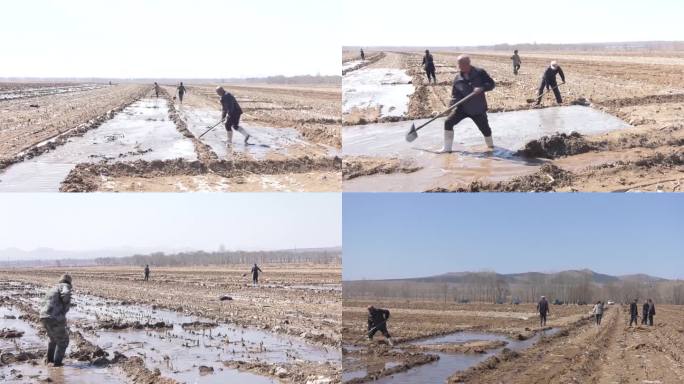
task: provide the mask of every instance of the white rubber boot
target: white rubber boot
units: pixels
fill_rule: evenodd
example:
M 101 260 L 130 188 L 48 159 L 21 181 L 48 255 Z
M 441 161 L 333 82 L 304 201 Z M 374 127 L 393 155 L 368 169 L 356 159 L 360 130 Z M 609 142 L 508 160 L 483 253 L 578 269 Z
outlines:
M 454 135 L 454 131 L 452 130 L 445 130 L 444 133 L 444 144 L 443 148 L 438 152 L 443 153 L 448 153 L 452 152 L 452 148 Z
M 233 136 L 233 132 L 232 130 L 228 130 L 227 133 L 227 145 L 231 145 L 232 143 Z
M 493 149 L 494 148 L 493 137 L 491 136 L 484 138 L 486 144 L 489 149 Z
M 244 128 L 240 127 L 237 128 L 237 129 L 241 134 L 245 136 L 244 143 L 246 144 L 248 143 L 248 139 L 252 136 L 248 134 Z

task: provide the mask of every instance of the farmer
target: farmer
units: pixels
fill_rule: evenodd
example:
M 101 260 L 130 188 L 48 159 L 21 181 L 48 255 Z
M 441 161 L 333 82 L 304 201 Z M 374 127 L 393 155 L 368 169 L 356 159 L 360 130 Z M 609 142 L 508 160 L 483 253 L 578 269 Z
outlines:
M 63 366 L 63 360 L 69 341 L 69 333 L 66 321 L 66 313 L 69 311 L 71 299 L 71 284 L 72 280 L 70 275 L 64 274 L 60 279 L 57 285 L 48 291 L 43 300 L 40 311 L 39 317 L 49 339 L 47 352 L 46 363 L 58 367 Z
M 377 331 L 380 331 L 387 340 L 388 344 L 392 347 L 394 344 L 389 333 L 387 329 L 387 322 L 390 318 L 390 314 L 389 310 L 377 308 L 371 305 L 367 308 L 368 310 L 368 339 L 372 341 L 374 336 Z
M 365 61 L 365 54 L 362 48 L 360 50 L 360 56 L 362 61 Z
M 518 54 L 518 50 L 514 50 L 514 54 L 511 57 L 511 58 L 513 65 L 513 71 L 514 75 L 517 75 L 521 65 L 521 60 L 519 55 Z
M 150 274 L 150 270 L 149 265 L 146 264 L 145 268 L 144 269 L 144 281 L 148 281 L 149 279 Z
M 629 326 L 631 327 L 633 323 L 638 326 L 638 304 L 637 306 L 638 301 L 639 300 L 635 299 L 634 300 L 630 305 L 630 321 Z
M 470 94 L 475 94 L 471 98 L 453 110 L 447 118 L 444 124 L 444 146 L 440 152 L 451 152 L 454 136 L 453 127 L 465 118 L 469 118 L 474 121 L 477 126 L 484 136 L 486 145 L 490 149 L 494 147 L 491 131 L 486 113 L 487 107 L 485 92 L 490 91 L 495 88 L 495 83 L 485 70 L 472 66 L 468 55 L 460 55 L 457 60 L 460 71 L 454 80 L 452 90 L 452 97 L 450 105 L 453 105 Z
M 598 301 L 593 308 L 593 314 L 595 318 L 596 323 L 597 327 L 601 325 L 602 315 L 603 317 L 604 306 L 602 302 Z
M 642 307 L 642 324 L 645 325 L 647 324 L 648 320 L 648 315 L 650 310 L 650 306 L 649 303 L 650 299 L 646 300 L 648 301 L 645 301 Z
M 159 96 L 159 94 L 160 88 L 157 82 L 154 82 L 154 88 L 157 99 Z
M 536 104 L 538 106 L 541 102 L 541 97 L 544 91 L 544 87 L 548 90 L 550 88 L 552 89 L 558 104 L 562 104 L 562 100 L 561 96 L 556 79 L 556 75 L 560 75 L 563 84 L 565 84 L 565 77 L 562 69 L 556 61 L 551 61 L 550 65 L 546 69 L 542 77 L 538 91 L 538 98 Z
M 240 117 L 242 113 L 242 111 L 237 101 L 233 95 L 223 89 L 224 88 L 220 86 L 216 88 L 216 92 L 220 97 L 220 102 L 222 106 L 222 121 L 225 120 L 225 127 L 227 131 L 227 145 L 230 146 L 232 142 L 233 129 L 235 129 L 243 135 L 245 136 L 244 143 L 247 144 L 250 136 L 243 128 L 239 126 Z
M 654 321 L 653 317 L 654 317 L 656 313 L 654 301 L 653 303 L 652 299 L 648 299 L 649 308 L 648 313 L 648 324 L 649 326 L 653 326 L 654 325 Z
M 179 98 L 180 103 L 182 104 L 184 95 L 187 91 L 183 84 L 183 82 L 180 82 L 180 84 L 177 88 L 177 90 Z
M 541 296 L 541 298 L 539 302 L 538 301 L 537 309 L 540 315 L 540 327 L 542 327 L 546 326 L 546 322 L 548 314 L 550 313 L 549 308 L 549 304 L 545 296 Z
M 256 263 L 255 263 L 251 270 L 253 280 L 253 284 L 256 285 L 258 284 L 259 274 L 259 273 L 263 271 L 258 267 Z
M 425 50 L 425 54 L 422 61 L 422 64 L 426 72 L 427 77 L 428 79 L 428 83 L 430 83 L 430 81 L 431 77 L 433 81 L 436 85 L 435 67 L 433 57 L 429 50 Z

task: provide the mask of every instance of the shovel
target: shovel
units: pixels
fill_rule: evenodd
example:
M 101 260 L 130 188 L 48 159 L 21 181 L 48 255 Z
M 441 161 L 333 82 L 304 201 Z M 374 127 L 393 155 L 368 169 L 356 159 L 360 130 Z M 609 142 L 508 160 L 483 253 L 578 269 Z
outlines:
M 406 142 L 413 142 L 418 136 L 417 131 L 421 129 L 430 123 L 441 117 L 447 113 L 451 111 L 475 95 L 476 93 L 472 92 L 460 100 L 456 103 L 425 123 L 417 127 L 413 123 L 409 131 L 406 135 Z
M 206 134 L 212 130 L 217 126 L 223 122 L 223 120 L 220 121 L 214 125 L 208 128 L 205 132 L 201 134 L 198 138 L 201 138 Z
M 387 320 L 385 320 L 383 321 L 372 328 L 366 332 L 364 336 L 363 336 L 354 342 L 354 344 L 356 344 L 360 342 L 369 336 L 370 333 L 375 330 L 379 327 L 387 322 Z
M 536 101 L 537 100 L 541 100 L 541 98 L 549 92 L 557 88 L 561 85 L 565 84 L 566 83 L 562 83 L 550 88 L 545 91 L 540 95 L 535 98 L 531 99 L 526 99 L 527 103 L 532 103 Z

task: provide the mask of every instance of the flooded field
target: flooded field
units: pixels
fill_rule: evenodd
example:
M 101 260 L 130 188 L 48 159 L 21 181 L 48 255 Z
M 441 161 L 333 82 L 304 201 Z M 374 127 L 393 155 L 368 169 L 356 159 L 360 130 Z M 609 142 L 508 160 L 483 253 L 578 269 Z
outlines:
M 409 98 L 414 91 L 414 87 L 411 83 L 411 77 L 403 70 L 387 68 L 370 68 L 357 70 L 349 73 L 344 76 L 342 84 L 343 100 L 342 113 L 351 113 L 356 110 L 378 109 L 378 117 L 404 116 L 408 111 Z
M 341 352 L 334 339 L 340 331 L 329 316 L 312 317 L 304 305 L 293 300 L 298 296 L 312 303 L 311 310 L 336 306 L 341 293 L 338 286 L 324 280 L 315 281 L 289 278 L 292 292 L 282 289 L 286 285 L 279 279 L 265 281 L 264 288 L 243 286 L 242 279 L 224 269 L 210 285 L 219 291 L 210 293 L 200 286 L 185 292 L 196 296 L 192 299 L 175 289 L 172 297 L 165 286 L 195 286 L 196 281 L 213 281 L 209 274 L 198 280 L 184 272 L 156 270 L 153 282 L 144 283 L 140 277 L 129 280 L 129 273 L 101 274 L 106 270 L 84 269 L 74 272 L 74 295 L 68 321 L 72 339 L 67 353 L 65 378 L 97 377 L 98 382 L 130 382 L 131 371 L 158 372 L 159 376 L 176 382 L 221 383 L 237 381 L 251 384 L 270 383 L 339 383 Z M 21 361 L 7 357 L 0 368 L 0 373 L 8 378 L 33 376 L 43 378 L 53 370 L 41 364 L 47 343 L 35 315 L 53 272 L 45 273 L 39 272 L 32 277 L 11 273 L 20 280 L 11 280 L 9 275 L 2 275 L 1 315 L 14 318 L 2 320 L 2 329 L 13 329 L 24 333 L 13 341 L 0 340 L 0 349 L 15 356 L 23 352 L 34 353 Z M 102 349 L 105 354 L 87 354 L 88 358 L 82 361 L 85 351 Z M 119 285 L 128 287 L 126 291 L 108 288 Z M 227 293 L 231 295 L 231 301 L 218 300 Z M 278 276 L 277 270 L 263 266 L 269 268 L 274 277 Z M 224 279 L 232 288 L 222 285 Z M 167 296 L 169 301 L 159 300 Z M 104 276 L 108 283 L 102 284 Z
M 22 84 L 16 85 L 8 84 L 0 85 L 0 101 L 19 99 L 38 97 L 91 90 L 102 88 L 107 86 L 100 84 L 66 84 L 62 85 L 42 84 Z
M 71 138 L 67 143 L 39 156 L 11 166 L 0 173 L 0 191 L 5 192 L 31 191 L 52 192 L 59 191 L 60 184 L 76 165 L 82 163 L 96 163 L 102 161 L 164 160 L 180 158 L 193 161 L 197 158 L 192 142 L 180 134 L 176 129 L 175 125 L 168 117 L 168 108 L 165 99 L 143 99 L 133 104 L 96 129 L 86 132 L 83 136 Z
M 439 119 L 419 132 L 418 140 L 410 143 L 406 142 L 405 136 L 412 123 L 419 125 L 428 119 L 402 122 L 349 126 L 343 128 L 343 144 L 345 159 L 353 163 L 355 157 L 371 157 L 379 160 L 397 158 L 414 165 L 420 169 L 409 174 L 397 173 L 382 175 L 373 174 L 344 181 L 344 191 L 424 191 L 435 187 L 478 180 L 496 181 L 531 172 L 540 166 L 541 162 L 515 155 L 528 142 L 551 134 L 576 132 L 587 135 L 603 133 L 628 128 L 628 124 L 617 118 L 606 113 L 582 106 L 568 106 L 523 111 L 491 113 L 489 119 L 496 148 L 490 153 L 484 146 L 483 137 L 473 122 L 467 118 L 455 127 L 454 153 L 448 154 L 436 154 L 443 142 L 443 119 Z

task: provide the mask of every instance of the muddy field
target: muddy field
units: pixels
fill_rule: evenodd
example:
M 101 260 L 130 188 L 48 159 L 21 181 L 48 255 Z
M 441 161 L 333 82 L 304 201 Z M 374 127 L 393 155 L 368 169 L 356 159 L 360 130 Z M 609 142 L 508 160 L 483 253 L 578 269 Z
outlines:
M 103 191 L 340 191 L 341 182 L 339 89 L 315 85 L 296 87 L 274 86 L 248 87 L 227 87 L 235 94 L 243 109 L 242 126 L 253 136 L 246 145 L 240 134 L 235 132 L 232 145 L 227 145 L 227 133 L 221 125 L 200 139 L 199 136 L 220 119 L 220 105 L 213 86 L 190 86 L 183 105 L 176 97 L 174 87 L 163 87 L 158 99 L 149 85 L 103 86 L 87 89 L 88 85 L 73 85 L 68 92 L 59 93 L 66 86 L 59 84 L 43 88 L 44 94 L 0 102 L 4 119 L 0 126 L 0 134 L 4 147 L 0 145 L 0 191 L 55 191 L 78 192 Z M 7 92 L 36 93 L 32 84 L 8 86 Z
M 434 153 L 442 144 L 440 120 L 420 131 L 418 140 L 412 143 L 393 143 L 395 136 L 400 142 L 413 121 L 434 116 L 448 106 L 452 81 L 457 71 L 456 52 L 434 52 L 438 84 L 428 86 L 421 64 L 421 52 L 385 52 L 381 59 L 345 74 L 343 81 L 343 94 L 344 190 L 353 191 L 389 190 L 406 191 L 680 191 L 684 178 L 681 152 L 684 141 L 684 56 L 681 52 L 632 54 L 567 52 L 521 53 L 522 66 L 518 76 L 513 74 L 508 52 L 479 52 L 471 54 L 473 65 L 486 69 L 497 83 L 496 88 L 487 94 L 495 146 L 494 152 L 487 151 L 480 134 L 472 124 L 463 123 L 462 132 L 456 131 L 455 153 L 440 156 Z M 558 108 L 551 94 L 544 97 L 541 110 L 527 100 L 534 99 L 541 74 L 551 59 L 558 60 L 566 75 L 567 83 L 560 88 L 565 102 Z M 372 169 L 357 171 L 369 157 L 376 157 L 374 164 L 399 158 L 416 161 L 420 168 L 410 174 L 374 173 Z M 384 96 L 363 103 L 365 88 L 374 80 L 372 91 Z M 585 108 L 585 120 L 564 112 L 568 107 Z M 393 82 L 397 69 L 410 77 L 409 81 Z M 599 115 L 620 120 L 621 124 L 607 124 Z M 514 111 L 526 112 L 529 117 L 524 124 Z M 398 116 L 391 113 L 393 109 L 407 111 Z M 375 80 L 373 71 L 379 71 L 380 80 Z M 382 148 L 387 142 L 392 142 L 392 148 Z M 580 135 L 568 137 L 574 131 Z M 359 139 L 365 133 L 366 142 Z
M 46 340 L 35 315 L 42 294 L 63 272 L 49 269 L 13 270 L 0 272 L 2 324 L 4 338 L 0 338 L 0 375 L 4 382 L 49 382 L 158 383 L 194 382 L 199 383 L 243 382 L 248 383 L 301 383 L 320 384 L 340 382 L 341 308 L 340 266 L 314 265 L 264 265 L 260 285 L 255 288 L 244 274 L 250 269 L 246 266 L 172 269 L 153 268 L 150 282 L 143 282 L 141 268 L 72 268 L 75 304 L 68 314 L 71 341 L 63 369 L 45 367 L 42 363 Z
M 659 305 L 654 327 L 643 325 L 628 327 L 628 306 L 615 305 L 608 308 L 601 327 L 597 327 L 590 316 L 591 306 L 552 305 L 547 328 L 540 329 L 534 305 L 450 304 L 430 302 L 383 301 L 371 303 L 391 310 L 390 331 L 395 341 L 395 347 L 390 348 L 379 333 L 374 342 L 361 341 L 366 324 L 365 308 L 370 302 L 345 299 L 343 313 L 343 381 L 351 383 L 370 382 L 377 378 L 382 383 L 599 383 L 675 383 L 683 380 L 682 347 L 684 340 L 684 307 Z

